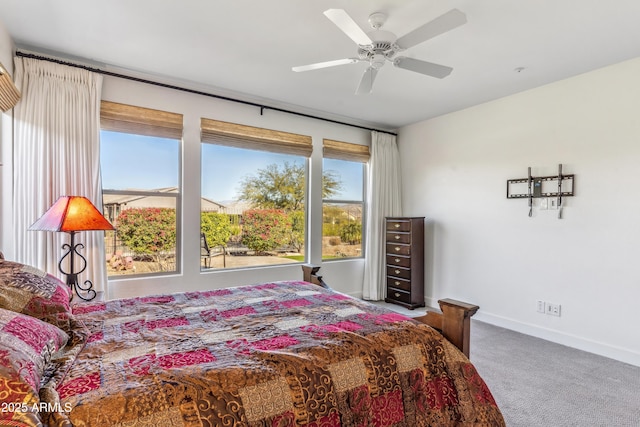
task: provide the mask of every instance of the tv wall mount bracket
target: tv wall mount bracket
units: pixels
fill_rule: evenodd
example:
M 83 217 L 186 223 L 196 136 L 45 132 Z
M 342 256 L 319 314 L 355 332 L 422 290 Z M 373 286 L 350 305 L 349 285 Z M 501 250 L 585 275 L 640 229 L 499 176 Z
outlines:
M 558 212 L 558 218 L 562 219 L 563 198 L 574 196 L 575 175 L 571 174 L 563 174 L 562 169 L 562 164 L 558 164 L 558 175 L 537 177 L 531 176 L 531 167 L 528 167 L 528 178 L 511 179 L 507 180 L 507 199 L 528 199 L 529 213 L 529 217 L 533 216 L 533 198 L 554 198 Z

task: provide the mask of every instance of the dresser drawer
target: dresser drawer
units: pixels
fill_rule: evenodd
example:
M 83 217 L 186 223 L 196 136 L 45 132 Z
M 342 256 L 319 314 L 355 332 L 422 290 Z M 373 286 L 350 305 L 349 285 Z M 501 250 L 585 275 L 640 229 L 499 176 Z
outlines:
M 398 301 L 407 304 L 412 304 L 411 298 L 411 294 L 408 292 L 400 289 L 396 289 L 388 287 L 387 290 L 387 299 L 392 300 Z
M 401 256 L 389 254 L 386 257 L 386 261 L 387 265 L 398 266 L 407 268 L 411 267 L 411 258 L 405 256 Z
M 387 243 L 386 246 L 387 254 L 390 254 L 403 255 L 407 256 L 411 254 L 411 245 L 401 244 Z
M 411 237 L 410 233 L 394 232 L 387 232 L 386 235 L 386 241 L 389 243 L 402 243 L 407 244 L 411 243 Z
M 393 276 L 393 277 L 405 279 L 410 280 L 411 276 L 411 270 L 407 268 L 403 268 L 398 266 L 387 265 L 386 270 L 387 277 L 388 276 Z
M 399 278 L 387 276 L 387 289 L 393 288 L 402 290 L 408 292 L 412 291 L 411 290 L 411 282 L 408 280 L 406 280 Z
M 400 220 L 396 220 L 388 219 L 386 222 L 386 230 L 389 231 L 402 231 L 407 232 L 411 230 L 411 222 L 407 221 Z

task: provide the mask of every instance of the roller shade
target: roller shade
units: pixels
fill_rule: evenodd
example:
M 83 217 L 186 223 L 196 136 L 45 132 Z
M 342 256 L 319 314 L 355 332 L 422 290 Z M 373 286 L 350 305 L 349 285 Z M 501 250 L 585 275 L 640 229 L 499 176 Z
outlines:
M 183 115 L 181 114 L 152 109 L 106 101 L 101 101 L 101 129 L 111 131 L 166 138 L 177 139 L 181 139 L 183 131 Z
M 368 162 L 370 155 L 369 148 L 368 146 L 344 142 L 326 139 L 323 139 L 323 157 L 328 158 L 353 161 Z
M 310 136 L 284 132 L 226 122 L 203 118 L 201 120 L 201 138 L 202 142 L 248 149 L 267 151 L 288 154 L 299 155 L 309 157 L 312 152 L 312 140 Z
M 14 83 L 6 69 L 0 63 L 0 110 L 4 112 L 12 108 L 16 105 L 20 98 L 20 93 Z

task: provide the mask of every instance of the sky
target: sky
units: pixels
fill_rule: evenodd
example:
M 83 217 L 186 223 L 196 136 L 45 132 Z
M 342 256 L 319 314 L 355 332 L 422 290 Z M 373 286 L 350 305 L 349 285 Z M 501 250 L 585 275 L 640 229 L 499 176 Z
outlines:
M 147 190 L 169 187 L 177 187 L 179 182 L 179 165 L 180 141 L 171 139 L 142 136 L 106 131 L 101 131 L 101 169 L 103 188 L 118 190 L 134 189 Z M 249 150 L 210 144 L 202 144 L 202 196 L 217 202 L 235 200 L 239 191 L 239 183 L 247 176 L 256 175 L 258 169 L 263 168 L 272 163 L 282 164 L 285 160 L 291 163 L 304 161 L 301 157 L 261 151 Z M 342 182 L 342 191 L 332 198 L 344 200 L 362 200 L 363 176 L 361 164 L 331 159 L 324 159 L 324 168 L 335 172 Z

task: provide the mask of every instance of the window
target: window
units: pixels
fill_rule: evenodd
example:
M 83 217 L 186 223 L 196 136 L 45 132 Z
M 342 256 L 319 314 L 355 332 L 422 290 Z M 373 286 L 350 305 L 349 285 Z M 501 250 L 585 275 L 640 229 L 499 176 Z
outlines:
M 329 140 L 323 140 L 323 227 L 322 260 L 359 257 L 363 257 L 363 239 L 365 202 L 364 204 L 366 164 L 369 157 L 368 147 L 349 143 Z
M 182 131 L 182 115 L 103 101 L 101 108 L 101 141 L 100 156 L 103 192 L 104 214 L 117 230 L 105 233 L 105 248 L 107 256 L 107 269 L 110 280 L 121 276 L 173 273 L 178 271 L 179 262 L 180 210 L 181 203 L 180 180 L 180 143 Z
M 201 269 L 236 268 L 303 262 L 305 258 L 305 249 L 307 166 L 311 148 L 311 137 L 207 119 L 202 119 L 201 186 Z

